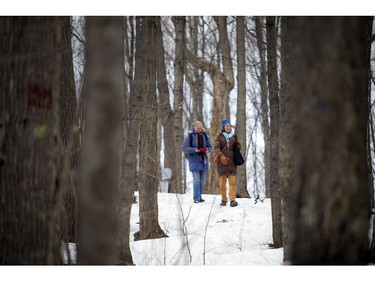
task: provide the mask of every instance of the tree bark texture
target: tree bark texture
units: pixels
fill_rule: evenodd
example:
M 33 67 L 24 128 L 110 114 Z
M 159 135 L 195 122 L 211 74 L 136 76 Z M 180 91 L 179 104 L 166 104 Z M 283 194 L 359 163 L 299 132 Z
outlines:
M 290 59 L 290 57 L 294 43 L 297 38 L 289 36 L 285 32 L 294 27 L 293 18 L 286 17 L 282 17 L 281 22 L 281 63 L 282 67 L 281 74 L 280 97 L 280 118 L 279 141 L 280 168 L 279 173 L 280 192 L 282 203 L 282 225 L 284 256 L 284 263 L 290 263 L 291 257 L 291 246 L 292 236 L 295 232 L 293 229 L 291 207 L 295 203 L 292 199 L 292 191 L 294 187 L 294 174 L 293 170 L 294 156 L 294 144 L 298 141 L 294 139 L 295 123 L 295 110 L 293 106 L 293 101 L 295 98 L 297 86 L 292 83 L 296 82 L 292 78 L 296 75 L 295 70 L 292 66 L 293 63 Z
M 158 207 L 157 200 L 159 181 L 159 161 L 157 145 L 155 138 L 157 131 L 157 109 L 156 86 L 156 72 L 155 49 L 155 40 L 156 26 L 155 17 L 143 17 L 142 21 L 143 23 L 142 35 L 144 39 L 142 66 L 143 87 L 142 88 L 142 111 L 143 121 L 140 128 L 141 137 L 140 142 L 141 149 L 140 154 L 140 185 L 139 189 L 140 199 L 139 205 L 140 227 L 139 235 L 137 235 L 136 240 L 151 239 L 166 237 L 158 222 Z
M 138 172 L 139 165 L 138 160 L 140 145 L 140 128 L 143 117 L 143 113 L 142 90 L 145 86 L 143 74 L 144 62 L 145 58 L 144 55 L 146 43 L 144 34 L 145 22 L 144 17 L 136 17 L 136 36 L 134 43 L 132 38 L 128 58 L 130 64 L 132 64 L 133 45 L 135 44 L 134 63 L 134 79 L 130 79 L 130 92 L 128 110 L 128 126 L 131 130 L 131 134 L 127 134 L 127 141 L 125 150 L 124 165 L 125 172 L 124 177 L 124 183 L 126 187 L 120 194 L 119 203 L 122 207 L 119 211 L 119 218 L 123 220 L 118 222 L 123 225 L 119 229 L 119 237 L 120 253 L 119 260 L 120 264 L 133 264 L 130 248 L 128 244 L 129 240 L 128 234 L 130 231 L 130 218 L 132 205 L 134 198 L 134 191 L 139 189 L 138 186 L 140 180 Z M 133 29 L 131 24 L 131 34 L 133 34 Z M 133 73 L 128 75 L 133 78 Z M 128 21 L 132 22 L 131 17 Z
M 122 135 L 121 144 L 121 152 L 120 181 L 118 189 L 118 199 L 117 222 L 117 239 L 118 257 L 117 264 L 124 265 L 134 265 L 130 248 L 130 216 L 132 205 L 134 201 L 134 189 L 129 186 L 126 178 L 128 174 L 126 167 L 126 161 L 128 157 L 127 152 L 126 154 L 129 128 L 128 130 L 129 122 L 128 114 L 129 110 L 128 105 L 129 100 L 128 87 L 132 80 L 133 74 L 129 74 L 133 72 L 132 62 L 131 59 L 128 60 L 129 70 L 128 79 L 125 70 L 125 58 L 129 52 L 132 53 L 132 49 L 125 45 L 125 42 L 128 42 L 127 31 L 128 33 L 127 17 L 123 19 L 125 31 L 124 32 L 125 36 L 124 49 L 124 56 L 118 59 L 122 66 L 121 68 L 121 84 L 123 85 L 123 89 L 121 89 L 122 97 L 122 122 L 121 120 L 122 127 L 121 131 Z M 129 55 L 128 58 L 133 57 Z
M 369 34 L 372 22 L 370 17 L 296 17 L 289 20 L 291 24 L 286 26 L 285 35 L 294 44 L 289 56 L 295 76 L 291 77 L 296 93 L 294 104 L 297 116 L 295 133 L 298 140 L 295 145 L 295 183 L 292 198 L 294 205 L 292 220 L 294 234 L 291 249 L 291 260 L 293 264 L 367 264 L 369 244 L 368 237 L 370 208 L 370 187 L 367 156 L 367 118 L 368 100 Z
M 76 242 L 76 232 L 75 230 L 77 218 L 77 200 L 76 196 L 77 174 L 77 150 L 79 145 L 78 134 L 78 113 L 76 93 L 74 77 L 71 41 L 72 32 L 71 31 L 71 21 L 70 17 L 63 17 L 63 41 L 61 70 L 62 70 L 60 89 L 60 134 L 62 146 L 61 151 L 62 176 L 61 181 L 63 203 L 62 201 L 61 224 L 61 233 L 62 239 L 66 242 Z
M 0 264 L 17 265 L 41 265 L 62 263 L 60 248 L 59 220 L 55 217 L 59 193 L 58 178 L 59 140 L 58 123 L 60 72 L 61 61 L 60 52 L 62 41 L 62 19 L 55 17 L 0 17 L 0 199 Z
M 142 105 L 141 101 L 142 97 L 141 92 L 142 85 L 141 74 L 141 67 L 142 55 L 141 46 L 143 46 L 142 39 L 139 34 L 143 24 L 138 16 L 136 18 L 136 36 L 135 43 L 131 40 L 131 48 L 127 57 L 129 61 L 129 65 L 133 65 L 133 44 L 135 44 L 134 62 L 134 75 L 133 72 L 133 66 L 129 68 L 130 94 L 128 103 L 128 128 L 131 128 L 132 133 L 128 134 L 125 152 L 126 157 L 125 158 L 124 169 L 127 171 L 125 175 L 125 181 L 129 189 L 127 199 L 133 202 L 133 198 L 134 190 L 138 189 L 138 171 L 139 137 L 140 135 L 139 130 L 142 119 L 142 115 L 141 111 Z M 131 28 L 133 34 L 133 28 Z
M 281 204 L 281 199 L 279 191 L 279 111 L 279 89 L 277 65 L 277 39 L 275 21 L 275 17 L 268 16 L 266 19 L 267 41 L 267 55 L 269 95 L 270 119 L 270 191 L 271 199 L 272 221 L 273 246 L 277 248 L 282 247 L 282 227 Z

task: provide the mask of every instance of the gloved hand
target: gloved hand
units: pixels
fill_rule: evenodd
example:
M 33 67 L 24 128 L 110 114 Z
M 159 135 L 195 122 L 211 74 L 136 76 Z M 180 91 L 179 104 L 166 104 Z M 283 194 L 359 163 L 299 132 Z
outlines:
M 241 149 L 241 145 L 239 141 L 236 141 L 236 144 L 239 149 Z
M 219 156 L 221 163 L 222 161 L 222 164 L 226 166 L 228 163 L 228 159 L 223 153 Z
M 199 152 L 204 154 L 208 152 L 208 149 L 206 148 L 199 148 L 199 150 L 198 148 Z

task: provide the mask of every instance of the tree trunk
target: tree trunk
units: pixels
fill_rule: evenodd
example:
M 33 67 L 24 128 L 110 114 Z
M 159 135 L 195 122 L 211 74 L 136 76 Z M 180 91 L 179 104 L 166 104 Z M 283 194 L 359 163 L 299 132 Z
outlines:
M 277 65 L 277 39 L 275 23 L 275 17 L 266 17 L 267 37 L 267 51 L 268 73 L 269 96 L 270 116 L 270 188 L 272 212 L 273 246 L 277 248 L 282 247 L 282 228 L 281 205 L 281 200 L 279 192 L 280 185 L 279 184 L 279 108 L 279 89 Z
M 128 135 L 125 150 L 124 168 L 127 172 L 125 176 L 125 181 L 130 189 L 128 191 L 129 199 L 133 202 L 137 201 L 133 191 L 138 190 L 139 176 L 138 170 L 139 166 L 138 156 L 139 154 L 139 130 L 142 117 L 140 111 L 142 106 L 141 103 L 141 96 L 140 91 L 141 85 L 141 81 L 136 81 L 135 77 L 140 75 L 140 68 L 136 69 L 136 65 L 140 63 L 141 59 L 139 53 L 136 55 L 136 48 L 143 44 L 136 37 L 137 32 L 140 28 L 140 24 L 137 17 L 131 16 L 129 18 L 130 34 L 130 47 L 126 56 L 129 66 L 128 75 L 130 92 L 128 100 L 128 112 L 127 114 L 128 128 L 135 128 L 134 134 Z M 137 39 L 139 44 L 137 46 Z
M 128 131 L 129 133 L 128 125 L 129 121 L 128 116 L 128 101 L 129 103 L 128 94 L 128 84 L 132 83 L 133 72 L 132 59 L 131 60 L 133 51 L 131 46 L 129 50 L 128 41 L 128 37 L 127 35 L 128 31 L 127 18 L 124 18 L 125 28 L 124 56 L 119 59 L 119 63 L 124 66 L 121 69 L 121 77 L 123 86 L 122 95 L 122 120 L 121 122 L 122 126 L 121 153 L 120 157 L 121 161 L 120 172 L 120 182 L 118 190 L 117 231 L 117 240 L 118 254 L 117 263 L 121 265 L 133 265 L 133 261 L 130 246 L 130 215 L 134 197 L 134 190 L 128 184 L 127 180 L 128 172 L 126 169 L 126 164 L 127 156 L 126 152 L 128 139 Z M 129 73 L 127 77 L 125 70 L 125 57 L 129 58 L 128 59 Z
M 372 108 L 371 97 L 371 87 L 372 85 L 371 80 L 373 76 L 371 69 L 371 63 L 368 70 L 369 74 L 368 73 L 369 78 L 368 91 L 368 122 L 367 126 L 368 130 L 368 139 L 367 150 L 369 170 L 369 176 L 371 184 L 370 193 L 370 199 L 371 205 L 370 207 L 372 211 L 372 234 L 371 243 L 369 251 L 369 262 L 373 264 L 375 263 L 375 214 L 374 181 L 373 166 L 372 162 L 373 160 L 371 148 L 371 144 L 375 145 L 374 137 L 373 122 Z M 371 44 L 368 45 L 369 49 L 368 51 L 371 53 L 371 48 L 373 41 L 374 43 L 375 37 L 371 34 Z M 372 16 L 372 22 L 374 22 L 374 18 Z
M 281 22 L 281 63 L 282 67 L 281 76 L 280 101 L 280 123 L 279 140 L 280 168 L 279 172 L 280 182 L 280 193 L 282 201 L 282 225 L 284 256 L 284 261 L 287 265 L 291 260 L 291 246 L 292 236 L 295 231 L 293 229 L 291 207 L 295 203 L 292 199 L 292 191 L 294 188 L 294 173 L 293 169 L 294 157 L 294 145 L 296 142 L 294 133 L 295 129 L 295 120 L 296 116 L 292 101 L 295 99 L 296 91 L 296 85 L 293 84 L 294 80 L 292 79 L 296 74 L 292 64 L 293 62 L 289 59 L 291 54 L 294 43 L 297 38 L 286 35 L 286 31 L 292 29 L 294 23 L 292 18 L 286 17 L 282 17 Z
M 369 263 L 374 264 L 375 262 L 375 226 L 375 218 L 374 211 L 372 211 L 372 226 L 373 224 L 372 230 L 372 234 L 371 243 L 369 251 Z M 372 210 L 374 210 L 373 208 Z
M 237 34 L 237 57 L 238 63 L 237 80 L 238 85 L 237 104 L 236 127 L 236 134 L 241 145 L 241 152 L 246 160 L 247 153 L 246 128 L 246 76 L 245 35 L 245 30 L 244 17 L 238 15 L 237 20 L 236 28 Z M 241 198 L 250 198 L 247 188 L 246 161 L 243 166 L 239 166 L 237 169 L 236 190 L 236 197 Z
M 185 46 L 185 17 L 172 17 L 176 32 L 175 46 L 174 77 L 174 87 L 173 91 L 174 95 L 174 123 L 173 123 L 175 147 L 175 161 L 174 168 L 175 166 L 174 178 L 172 174 L 172 192 L 177 193 L 183 193 L 182 180 L 182 157 L 181 144 L 183 140 L 183 131 L 182 126 L 183 116 L 182 118 L 183 110 L 183 87 L 185 64 L 185 56 L 184 52 Z
M 289 20 L 292 24 L 286 26 L 285 37 L 294 43 L 288 59 L 293 62 L 295 76 L 291 78 L 297 94 L 294 103 L 297 119 L 295 133 L 299 140 L 295 145 L 295 182 L 292 199 L 295 207 L 293 211 L 294 237 L 291 249 L 291 260 L 293 264 L 367 264 L 369 244 L 368 238 L 370 207 L 370 186 L 368 168 L 366 139 L 367 131 L 368 87 L 369 47 L 369 36 L 372 22 L 370 17 L 297 17 Z
M 62 45 L 62 18 L 50 17 L 0 17 L 0 161 L 0 264 L 27 265 L 37 264 L 41 265 L 62 263 L 62 257 L 60 251 L 59 218 L 55 216 L 59 194 L 58 177 L 57 173 L 59 156 L 59 118 L 58 114 L 59 106 L 59 92 L 61 59 L 59 51 Z
M 126 28 L 127 32 L 125 34 L 125 46 L 124 44 L 125 50 L 125 59 L 127 62 L 129 67 L 127 75 L 128 79 L 128 83 L 131 90 L 133 87 L 134 78 L 135 72 L 134 74 L 135 62 L 135 46 L 136 32 L 134 31 L 135 27 L 135 21 L 136 23 L 135 17 L 131 16 L 127 18 L 126 23 Z
M 62 68 L 60 91 L 60 133 L 62 144 L 62 159 L 61 164 L 62 174 L 61 183 L 62 188 L 63 210 L 61 214 L 61 237 L 66 242 L 76 242 L 75 232 L 77 217 L 76 196 L 77 174 L 77 148 L 79 144 L 77 136 L 78 128 L 78 117 L 77 102 L 73 66 L 73 62 L 71 42 L 71 17 L 64 17 L 63 29 Z
M 168 83 L 167 79 L 165 61 L 165 51 L 163 43 L 163 36 L 161 26 L 161 22 L 160 17 L 155 17 L 156 30 L 155 37 L 155 50 L 156 60 L 157 82 L 158 89 L 160 97 L 159 99 L 160 117 L 162 121 L 163 132 L 164 148 L 164 167 L 169 167 L 172 171 L 172 175 L 176 175 L 175 166 L 175 147 L 174 134 L 172 129 L 173 127 L 173 111 L 171 107 L 170 102 Z M 169 188 L 174 191 L 177 187 L 173 186 Z
M 123 17 L 88 17 L 86 25 L 86 45 L 87 55 L 85 95 L 86 101 L 82 163 L 82 183 L 78 192 L 79 196 L 79 228 L 77 257 L 78 264 L 97 265 L 116 264 L 117 218 L 117 192 L 119 181 L 119 149 L 121 149 L 121 104 L 123 85 L 122 68 L 124 67 L 122 58 L 124 49 L 123 30 Z
M 372 183 L 370 193 L 371 211 L 372 209 L 371 215 L 372 213 L 372 230 L 371 243 L 369 251 L 369 262 L 373 264 L 375 263 L 375 211 L 374 203 L 375 205 L 374 196 L 374 188 L 373 175 L 372 158 L 371 153 L 372 155 L 371 144 L 375 144 L 374 138 L 375 138 L 373 127 L 374 125 L 373 120 L 373 116 L 372 111 L 370 106 L 369 112 L 370 112 L 369 126 L 368 124 L 369 130 L 368 151 L 368 155 L 369 161 L 368 159 L 370 170 L 370 182 Z M 371 91 L 369 91 L 369 99 L 371 96 Z M 370 105 L 370 100 L 369 103 Z
M 139 206 L 140 224 L 140 230 L 136 236 L 136 240 L 151 239 L 166 237 L 158 222 L 158 208 L 157 199 L 159 180 L 159 158 L 157 154 L 157 142 L 154 140 L 157 133 L 157 111 L 156 88 L 156 73 L 155 50 L 155 40 L 156 26 L 155 17 L 143 17 L 142 22 L 142 27 L 140 36 L 142 36 L 144 45 L 140 51 L 143 51 L 142 60 L 142 77 L 143 85 L 141 93 L 142 95 L 142 111 L 143 121 L 140 130 L 141 134 L 140 143 L 141 148 L 140 155 L 140 184 L 139 188 L 140 200 Z
M 132 79 L 133 75 L 129 69 L 130 85 L 130 92 L 128 110 L 128 128 L 131 128 L 131 134 L 127 134 L 127 141 L 125 150 L 124 167 L 125 171 L 124 180 L 126 187 L 122 192 L 119 199 L 123 207 L 120 217 L 123 217 L 122 225 L 119 233 L 122 235 L 119 239 L 123 239 L 120 243 L 122 248 L 120 251 L 119 263 L 132 265 L 133 263 L 130 249 L 128 244 L 129 238 L 130 227 L 130 218 L 132 205 L 134 198 L 134 191 L 138 188 L 139 176 L 137 172 L 138 168 L 138 156 L 140 144 L 140 131 L 141 121 L 143 120 L 142 103 L 142 88 L 144 85 L 144 79 L 142 75 L 144 60 L 143 54 L 145 46 L 144 31 L 144 21 L 143 17 L 136 17 L 135 61 L 134 66 L 134 79 Z M 133 39 L 131 39 L 129 54 L 127 57 L 132 66 L 133 43 L 134 45 Z M 133 34 L 133 29 L 131 24 L 131 34 Z M 128 20 L 132 23 L 132 17 Z
M 270 196 L 270 127 L 268 119 L 268 101 L 267 80 L 266 59 L 265 46 L 264 41 L 262 21 L 262 17 L 255 17 L 255 22 L 257 42 L 258 47 L 259 51 L 260 63 L 260 75 L 259 80 L 260 84 L 261 108 L 261 116 L 262 130 L 264 137 L 264 144 L 265 142 L 264 151 L 264 159 L 265 179 L 265 183 L 266 197 L 269 198 Z

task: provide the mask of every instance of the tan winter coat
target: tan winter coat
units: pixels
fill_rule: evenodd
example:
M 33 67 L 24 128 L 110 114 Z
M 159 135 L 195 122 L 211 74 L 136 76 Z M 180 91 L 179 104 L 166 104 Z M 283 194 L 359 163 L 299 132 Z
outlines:
M 231 139 L 230 137 L 229 143 L 229 147 L 228 148 L 227 143 L 225 137 L 222 132 L 215 138 L 214 145 L 214 151 L 219 158 L 222 153 L 228 158 L 228 163 L 227 165 L 223 165 L 220 159 L 220 157 L 217 163 L 217 168 L 218 174 L 219 176 L 228 175 L 236 175 L 237 170 L 237 166 L 234 163 L 233 157 L 234 155 L 233 148 L 235 143 L 234 139 L 237 139 L 236 135 L 233 135 Z

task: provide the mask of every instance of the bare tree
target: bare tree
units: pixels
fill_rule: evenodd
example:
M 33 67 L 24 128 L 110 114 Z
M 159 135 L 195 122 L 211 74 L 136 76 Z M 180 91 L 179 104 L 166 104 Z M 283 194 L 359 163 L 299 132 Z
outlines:
M 143 121 L 140 127 L 140 144 L 141 148 L 140 155 L 140 184 L 139 189 L 140 201 L 139 205 L 140 227 L 140 231 L 135 234 L 135 240 L 152 239 L 166 237 L 158 222 L 158 209 L 157 198 L 159 179 L 158 175 L 159 169 L 159 159 L 157 153 L 157 142 L 154 140 L 157 133 L 157 109 L 156 86 L 156 72 L 155 49 L 155 40 L 156 26 L 155 17 L 143 17 L 140 19 L 141 25 L 139 36 L 142 38 L 142 44 L 140 51 L 142 57 L 140 66 L 141 70 L 140 76 L 142 83 L 141 91 L 142 97 L 142 111 Z
M 57 172 L 59 156 L 59 114 L 59 94 L 61 58 L 59 52 L 62 42 L 62 18 L 52 17 L 0 17 L 0 199 L 0 264 L 26 265 L 37 264 L 62 264 L 60 249 L 59 217 L 55 215 L 59 196 L 59 180 Z
M 247 154 L 248 160 L 252 159 L 252 165 L 247 167 L 247 175 L 253 183 L 251 186 L 252 192 L 256 203 L 259 201 L 263 202 L 265 198 L 265 191 L 264 154 L 264 146 L 259 147 L 259 142 L 257 139 L 262 135 L 258 132 L 262 125 L 261 110 L 261 95 L 259 94 L 260 76 L 259 50 L 254 17 L 245 17 L 245 23 L 246 35 L 245 46 L 248 51 L 245 53 L 247 64 L 247 73 L 249 76 L 247 80 L 247 95 L 248 105 L 250 108 L 247 113 L 247 120 L 248 154 L 251 154 L 250 158 Z
M 124 172 L 124 186 L 119 195 L 119 235 L 118 240 L 120 252 L 119 264 L 133 264 L 129 243 L 130 223 L 130 217 L 132 205 L 134 198 L 134 191 L 138 189 L 139 179 L 139 164 L 140 130 L 141 122 L 143 117 L 142 90 L 145 85 L 142 71 L 144 62 L 144 55 L 145 41 L 143 28 L 145 23 L 142 17 L 136 17 L 136 30 L 134 33 L 133 22 L 133 18 L 129 17 L 130 27 L 130 45 L 127 49 L 128 51 L 126 56 L 129 66 L 128 77 L 129 75 L 130 93 L 128 104 L 128 128 L 131 128 L 132 133 L 127 135 L 127 140 L 125 149 L 123 166 Z M 133 63 L 133 52 L 134 54 L 134 66 Z
M 259 81 L 260 85 L 261 107 L 260 109 L 261 115 L 262 130 L 265 144 L 264 149 L 264 160 L 265 178 L 265 182 L 266 196 L 270 198 L 270 126 L 268 116 L 268 99 L 267 76 L 266 53 L 266 46 L 264 41 L 263 24 L 263 17 L 255 17 L 255 26 L 257 43 L 259 52 L 260 66 L 260 74 Z
M 163 35 L 161 25 L 161 21 L 160 17 L 155 17 L 156 30 L 155 33 L 155 52 L 156 60 L 157 82 L 157 86 L 159 94 L 159 119 L 161 119 L 163 129 L 164 151 L 164 167 L 169 167 L 172 171 L 172 175 L 176 175 L 175 166 L 175 146 L 173 126 L 173 121 L 174 113 L 171 107 L 170 101 L 169 90 L 166 72 L 165 57 L 165 49 L 163 43 Z M 178 187 L 170 187 L 171 190 L 176 190 Z M 177 183 L 174 181 L 172 181 L 172 185 Z
M 245 28 L 244 17 L 238 16 L 236 21 L 237 41 L 237 58 L 238 64 L 237 77 L 238 85 L 237 104 L 236 127 L 236 134 L 241 145 L 241 151 L 243 155 L 247 155 L 246 127 L 246 66 L 245 43 Z M 246 163 L 242 166 L 238 167 L 237 171 L 236 190 L 236 197 L 243 198 L 250 198 L 247 188 Z
M 282 246 L 282 227 L 281 204 L 281 199 L 279 191 L 279 115 L 279 89 L 277 65 L 277 38 L 275 22 L 275 17 L 267 16 L 266 19 L 267 41 L 267 55 L 269 95 L 270 121 L 270 189 L 272 212 L 272 218 L 273 246 L 278 248 Z
M 196 67 L 192 67 L 191 72 L 189 72 L 188 64 L 186 64 L 187 68 L 185 72 L 185 76 L 191 90 L 192 102 L 192 106 L 190 118 L 188 123 L 193 124 L 197 120 L 204 122 L 203 117 L 203 91 L 204 75 L 203 71 Z M 201 51 L 203 57 L 204 55 L 204 36 L 201 37 L 202 42 L 200 43 L 199 33 L 200 17 L 194 16 L 189 18 L 189 40 L 188 42 L 190 46 L 189 48 L 194 55 L 198 56 L 198 52 Z
M 295 136 L 299 140 L 294 145 L 294 181 L 292 197 L 293 207 L 292 213 L 291 262 L 295 264 L 367 264 L 369 244 L 368 238 L 370 209 L 370 187 L 367 154 L 367 126 L 369 50 L 372 17 L 296 17 L 286 19 L 282 41 L 292 42 L 294 46 L 290 49 L 289 58 L 293 74 L 290 85 L 295 98 L 292 102 L 296 118 Z
M 182 111 L 183 95 L 183 87 L 185 64 L 185 56 L 184 52 L 185 48 L 185 17 L 178 16 L 172 18 L 175 27 L 176 33 L 175 43 L 176 45 L 175 51 L 174 72 L 174 87 L 173 91 L 174 95 L 174 102 L 173 106 L 174 114 L 174 125 L 173 123 L 175 146 L 175 175 L 173 179 L 173 183 L 172 187 L 175 189 L 171 190 L 175 193 L 182 193 L 183 190 L 182 185 L 182 157 L 181 144 L 183 140 L 182 117 L 183 109 Z
M 86 104 L 84 123 L 84 139 L 82 157 L 82 173 L 81 184 L 78 192 L 79 198 L 79 226 L 77 260 L 79 264 L 116 264 L 117 218 L 117 193 L 119 177 L 119 150 L 121 150 L 121 99 L 123 92 L 123 76 L 122 76 L 124 43 L 123 36 L 123 17 L 87 17 L 86 32 L 86 46 L 87 54 L 85 96 Z

